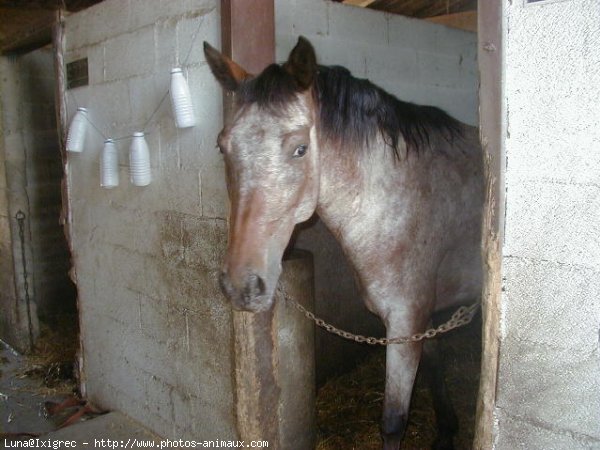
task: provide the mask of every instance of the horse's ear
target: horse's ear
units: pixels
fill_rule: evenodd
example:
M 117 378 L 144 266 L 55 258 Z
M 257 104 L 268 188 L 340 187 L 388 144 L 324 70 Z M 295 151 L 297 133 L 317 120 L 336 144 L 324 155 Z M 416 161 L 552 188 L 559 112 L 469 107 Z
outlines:
M 291 52 L 286 63 L 283 65 L 284 69 L 294 77 L 298 85 L 302 89 L 308 89 L 312 84 L 317 72 L 317 65 L 315 52 L 313 47 L 309 41 L 304 37 L 300 36 L 296 45 Z
M 227 57 L 223 55 L 209 44 L 204 41 L 204 53 L 207 61 L 214 76 L 225 89 L 231 91 L 235 91 L 243 80 L 251 76 L 240 66 Z

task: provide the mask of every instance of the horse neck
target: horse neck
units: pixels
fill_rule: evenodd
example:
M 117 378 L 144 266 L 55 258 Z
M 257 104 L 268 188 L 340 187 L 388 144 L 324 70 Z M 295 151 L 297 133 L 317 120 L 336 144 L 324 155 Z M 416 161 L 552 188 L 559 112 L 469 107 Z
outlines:
M 369 173 L 384 169 L 385 160 L 384 153 L 376 150 L 342 147 L 325 142 L 320 147 L 320 192 L 317 207 L 317 213 L 327 227 L 343 246 L 348 239 L 349 223 L 354 219 L 360 219 L 366 194 L 365 183 Z

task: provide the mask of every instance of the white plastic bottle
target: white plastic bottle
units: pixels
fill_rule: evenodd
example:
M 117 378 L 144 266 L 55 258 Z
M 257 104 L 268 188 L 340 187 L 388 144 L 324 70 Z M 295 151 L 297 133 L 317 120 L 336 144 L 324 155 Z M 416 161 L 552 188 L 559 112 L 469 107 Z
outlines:
M 119 178 L 118 155 L 116 145 L 112 139 L 107 139 L 104 144 L 103 150 L 101 155 L 100 170 L 101 186 L 108 189 L 116 187 L 119 185 Z
M 136 186 L 146 186 L 150 184 L 151 180 L 151 173 L 149 149 L 143 132 L 136 132 L 133 136 L 130 148 L 129 156 L 130 168 L 130 179 L 132 184 Z
M 87 108 L 79 107 L 72 120 L 68 132 L 66 146 L 67 151 L 72 152 L 81 153 L 84 147 L 88 120 L 87 119 Z
M 181 68 L 173 68 L 171 71 L 171 79 L 170 92 L 174 117 L 178 128 L 185 128 L 194 126 L 196 122 L 191 96 L 188 84 L 183 75 Z

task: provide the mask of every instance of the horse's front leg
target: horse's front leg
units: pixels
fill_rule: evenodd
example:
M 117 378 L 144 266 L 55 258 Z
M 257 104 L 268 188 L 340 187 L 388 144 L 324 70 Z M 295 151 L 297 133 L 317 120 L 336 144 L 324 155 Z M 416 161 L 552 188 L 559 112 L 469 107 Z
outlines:
M 383 450 L 398 450 L 407 425 L 411 395 L 423 345 L 419 342 L 407 344 L 392 344 L 387 347 L 386 356 L 386 377 L 382 426 Z M 392 337 L 399 336 L 402 332 L 399 328 L 407 327 L 396 327 L 388 325 L 387 336 Z

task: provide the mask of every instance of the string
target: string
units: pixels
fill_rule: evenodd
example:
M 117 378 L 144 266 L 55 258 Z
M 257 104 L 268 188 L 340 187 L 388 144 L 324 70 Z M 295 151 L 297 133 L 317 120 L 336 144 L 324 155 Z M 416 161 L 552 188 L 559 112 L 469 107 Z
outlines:
M 154 130 L 148 132 L 148 128 L 157 113 L 160 109 L 169 94 L 169 88 L 163 95 L 157 106 L 147 120 L 143 123 L 142 132 L 146 135 L 150 135 Z M 204 20 L 204 15 L 199 21 L 197 26 L 192 36 L 189 48 L 183 63 L 181 67 L 186 67 L 190 57 Z M 104 140 L 108 139 L 106 135 L 102 131 L 86 114 L 85 117 L 87 121 Z M 79 104 L 76 98 L 75 93 L 71 88 L 69 91 L 73 98 L 76 108 L 79 108 Z M 133 134 L 111 139 L 114 141 L 119 141 L 132 138 Z M 64 0 L 62 2 L 64 7 Z
M 161 107 L 167 97 L 169 93 L 168 89 L 164 94 L 158 105 L 150 116 L 144 124 L 142 128 L 142 130 L 146 135 L 146 130 L 149 124 L 155 115 Z
M 199 22 L 198 26 L 193 34 L 189 49 L 185 59 L 182 65 L 182 66 L 186 66 L 189 59 L 191 55 L 192 50 L 193 50 L 196 39 L 199 32 L 202 24 L 204 20 L 204 16 L 203 15 Z

